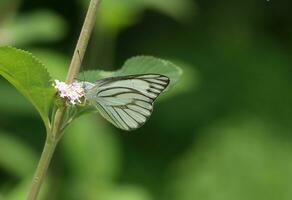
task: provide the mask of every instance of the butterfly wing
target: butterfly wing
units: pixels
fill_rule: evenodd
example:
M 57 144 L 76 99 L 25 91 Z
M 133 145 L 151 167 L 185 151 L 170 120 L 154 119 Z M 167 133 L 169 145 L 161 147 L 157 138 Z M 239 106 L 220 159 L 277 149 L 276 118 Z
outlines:
M 163 75 L 157 74 L 143 74 L 141 75 L 134 75 L 114 77 L 98 80 L 94 85 L 89 83 L 86 92 L 86 97 L 90 103 L 94 105 L 104 117 L 117 127 L 121 129 L 130 131 L 139 128 L 147 121 L 151 114 L 153 109 L 153 104 L 155 100 L 159 95 L 169 84 L 169 78 Z

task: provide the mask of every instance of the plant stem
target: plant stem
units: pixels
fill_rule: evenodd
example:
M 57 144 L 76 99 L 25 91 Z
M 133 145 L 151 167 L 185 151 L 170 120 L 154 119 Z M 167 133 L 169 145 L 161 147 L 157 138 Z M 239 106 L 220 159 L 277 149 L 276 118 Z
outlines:
M 51 160 L 55 150 L 57 143 L 57 141 L 55 141 L 47 137 L 46 141 L 41 157 L 40 161 L 39 161 L 37 169 L 34 176 L 32 185 L 27 197 L 27 200 L 33 200 L 37 199 L 38 193 L 39 195 L 40 188 L 42 184 Z
M 68 74 L 66 80 L 67 84 L 72 83 L 75 77 L 78 73 L 80 69 L 81 63 L 83 59 L 88 43 L 91 34 L 95 23 L 96 15 L 96 11 L 99 4 L 100 0 L 91 0 L 89 7 L 84 24 L 82 28 L 80 36 L 76 47 L 74 53 L 73 58 L 71 62 Z
M 63 121 L 64 116 L 67 108 L 59 108 L 56 112 L 54 119 L 52 123 L 52 127 L 47 132 L 47 137 L 44 149 L 39 162 L 33 181 L 32 185 L 27 197 L 27 200 L 36 200 L 48 169 L 51 160 L 58 142 L 61 138 L 62 134 L 61 133 L 61 129 Z M 81 63 L 83 59 L 88 43 L 89 39 L 95 23 L 96 17 L 96 13 L 100 0 L 91 0 L 85 20 L 77 43 L 73 56 L 69 69 L 66 81 L 67 85 L 73 82 L 80 69 Z

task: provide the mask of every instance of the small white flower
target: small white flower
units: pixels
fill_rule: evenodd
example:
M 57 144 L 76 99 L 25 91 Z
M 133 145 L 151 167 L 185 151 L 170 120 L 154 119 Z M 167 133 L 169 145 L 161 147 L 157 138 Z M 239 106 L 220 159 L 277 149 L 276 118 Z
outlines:
M 64 82 L 57 80 L 55 80 L 55 82 L 53 85 L 58 91 L 60 97 L 65 99 L 69 101 L 67 102 L 73 105 L 74 105 L 77 103 L 81 103 L 81 98 L 84 97 L 84 90 L 82 86 L 82 83 L 76 81 L 71 84 L 67 84 Z

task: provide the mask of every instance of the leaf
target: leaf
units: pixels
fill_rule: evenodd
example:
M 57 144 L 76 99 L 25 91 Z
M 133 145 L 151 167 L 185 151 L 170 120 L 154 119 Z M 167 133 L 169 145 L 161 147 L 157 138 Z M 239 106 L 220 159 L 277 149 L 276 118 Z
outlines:
M 109 72 L 99 70 L 89 71 L 80 74 L 79 77 L 82 81 L 82 78 L 86 80 L 86 81 L 93 82 L 99 79 L 108 77 L 113 76 L 121 76 L 137 74 L 155 73 L 164 75 L 170 78 L 170 86 L 168 87 L 171 87 L 177 83 L 180 78 L 182 74 L 182 72 L 181 68 L 180 68 L 174 64 L 168 61 L 153 57 L 149 56 L 139 56 L 128 59 L 125 63 L 121 69 L 117 71 Z
M 32 105 L 27 101 L 25 101 L 25 97 L 24 97 L 16 90 L 12 89 L 10 84 L 5 82 L 4 83 L 4 78 L 0 83 L 0 89 L 1 93 L 6 94 L 1 96 L 0 101 L 0 111 L 1 115 L 9 114 L 11 116 L 21 116 L 19 115 L 26 116 L 32 116 L 37 115 Z
M 168 61 L 149 56 L 138 56 L 130 59 L 126 61 L 123 67 L 115 73 L 114 74 L 115 76 L 119 76 L 135 74 L 155 73 L 164 75 L 170 78 L 170 87 L 177 83 L 182 74 L 182 70 L 179 67 Z
M 33 173 L 34 166 L 36 165 L 37 161 L 37 157 L 34 151 L 27 145 L 26 145 L 10 134 L 8 133 L 4 133 L 0 132 L 0 144 L 1 148 L 0 155 L 0 168 L 3 169 L 17 177 L 22 178 L 28 175 L 29 174 Z
M 48 127 L 49 121 L 48 117 L 49 111 L 50 106 L 52 102 L 54 96 L 55 90 L 52 85 L 51 78 L 49 74 L 46 70 L 43 64 L 38 61 L 37 59 L 27 52 L 10 47 L 0 47 L 0 74 L 19 90 L 18 91 L 24 95 L 35 107 L 41 116 L 47 128 Z
M 31 173 L 30 176 L 21 179 L 21 181 L 18 181 L 16 185 L 13 185 L 13 187 L 9 187 L 9 189 L 3 197 L 4 196 L 3 200 L 23 200 L 25 195 L 27 195 L 27 191 L 31 184 Z M 48 199 L 47 196 L 49 196 L 51 197 L 52 195 L 49 190 L 51 189 L 51 183 L 50 176 L 48 176 L 45 180 L 39 195 L 38 200 L 43 200 Z M 1 197 L 0 195 L 0 200 L 2 200 Z
M 142 187 L 141 187 L 134 185 L 121 185 L 117 186 L 113 186 L 110 188 L 104 191 L 100 194 L 94 194 L 96 195 L 100 195 L 102 200 L 117 200 L 115 199 L 124 200 L 152 200 L 153 198 L 149 191 Z
M 181 68 L 183 72 L 183 79 L 182 79 L 175 85 L 175 89 L 168 92 L 164 95 L 159 98 L 160 101 L 163 100 L 171 98 L 175 96 L 182 95 L 184 95 L 192 91 L 194 91 L 198 89 L 200 84 L 200 75 L 198 71 L 196 70 L 195 70 L 194 66 L 190 65 L 187 63 L 177 60 L 174 62 L 178 63 Z
M 82 181 L 77 178 L 86 177 L 86 182 L 94 181 L 94 182 L 98 180 L 102 182 L 106 182 L 113 179 L 117 176 L 120 165 L 120 159 L 119 161 L 120 154 L 119 143 L 112 134 L 109 126 L 108 128 L 108 123 L 101 118 L 97 118 L 93 115 L 88 115 L 80 118 L 68 128 L 67 133 L 64 137 L 62 144 L 63 151 L 67 162 L 70 163 L 69 174 L 71 171 L 74 175 L 73 177 L 78 179 L 78 182 Z
M 192 16 L 196 11 L 196 6 L 193 0 L 134 0 L 138 3 L 142 5 L 147 9 L 148 8 L 159 11 L 177 20 L 181 20 L 182 21 Z
M 66 78 L 68 68 L 67 67 L 70 63 L 70 58 L 60 53 L 53 51 L 45 49 L 31 49 L 33 50 L 29 50 L 33 53 L 33 55 L 37 56 L 42 63 L 45 64 L 46 67 L 48 71 L 51 75 L 53 77 L 56 79 L 61 80 L 65 80 Z
M 169 184 L 167 189 L 168 195 L 174 199 L 181 200 L 198 199 L 211 200 L 216 199 L 257 200 L 259 199 L 272 200 L 276 199 L 287 200 L 292 198 L 291 181 L 292 177 L 291 140 L 284 137 L 279 137 L 279 132 L 285 134 L 273 125 L 269 125 L 259 118 L 248 115 L 245 118 L 240 115 L 233 115 L 221 121 L 216 121 L 213 125 L 209 124 L 205 132 L 200 133 L 201 139 L 196 139 L 192 147 L 178 160 L 174 164 L 172 168 L 166 175 Z
M 63 19 L 58 15 L 52 12 L 43 10 L 25 14 L 24 14 L 7 21 L 3 26 L 3 30 L 0 34 L 1 35 L 0 40 L 0 44 L 5 45 L 13 45 L 22 46 L 38 42 L 42 42 L 55 41 L 61 39 L 65 35 L 66 29 L 66 25 Z
M 107 0 L 109 1 L 103 1 L 100 6 L 101 6 L 100 11 L 98 14 L 97 19 L 97 26 L 95 26 L 101 30 L 112 33 L 116 33 L 124 29 L 124 28 L 136 23 L 137 22 L 139 18 L 139 13 L 142 11 L 141 6 L 137 6 L 136 3 L 131 2 L 127 1 L 129 0 L 123 1 Z M 88 4 L 88 2 L 86 2 L 86 7 Z M 115 15 L 111 14 L 115 12 Z
M 193 0 L 125 0 L 121 1 L 111 0 L 101 1 L 100 7 L 97 18 L 97 25 L 96 27 L 105 32 L 117 33 L 125 28 L 134 24 L 140 20 L 144 11 L 151 9 L 166 15 L 175 19 L 182 22 L 193 16 L 196 11 L 196 5 Z M 83 5 L 87 8 L 89 0 L 80 0 Z M 111 13 L 115 13 L 114 15 Z
M 116 71 L 93 70 L 83 72 L 78 75 L 78 79 L 82 81 L 94 82 L 100 79 L 109 77 L 122 76 L 137 74 L 155 73 L 164 75 L 170 78 L 170 83 L 166 90 L 167 90 L 174 86 L 179 80 L 183 72 L 181 68 L 168 61 L 153 57 L 149 56 L 138 56 L 128 59 L 122 67 L 122 68 Z M 96 112 L 95 108 L 90 106 L 86 106 L 82 113 L 80 111 L 77 116 L 87 113 L 92 112 Z
M 87 70 L 89 71 L 85 71 L 78 74 L 78 78 L 80 81 L 84 81 L 95 82 L 96 80 L 112 76 L 114 76 L 114 71 L 95 70 Z

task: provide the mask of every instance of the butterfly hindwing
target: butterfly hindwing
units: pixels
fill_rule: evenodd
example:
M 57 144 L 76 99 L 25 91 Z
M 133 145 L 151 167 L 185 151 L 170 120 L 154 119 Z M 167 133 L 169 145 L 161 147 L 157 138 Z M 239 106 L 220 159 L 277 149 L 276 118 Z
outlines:
M 117 127 L 127 131 L 139 128 L 147 121 L 151 114 L 153 109 L 153 104 L 155 100 L 159 95 L 169 84 L 169 78 L 163 75 L 157 74 L 143 74 L 141 75 L 134 75 L 115 77 L 107 78 L 99 80 L 94 84 L 88 83 L 88 86 L 86 90 L 86 98 L 99 110 L 103 117 L 104 117 Z

